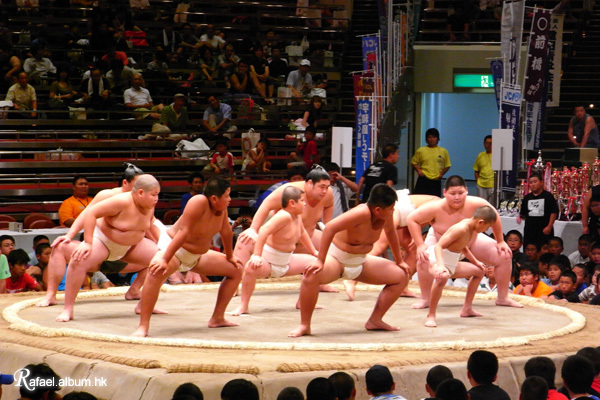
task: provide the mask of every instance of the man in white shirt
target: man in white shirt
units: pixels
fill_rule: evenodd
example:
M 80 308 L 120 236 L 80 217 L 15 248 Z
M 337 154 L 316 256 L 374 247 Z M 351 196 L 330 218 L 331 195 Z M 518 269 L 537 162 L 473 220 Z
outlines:
M 155 105 L 153 103 L 152 97 L 147 89 L 141 86 L 143 81 L 141 75 L 135 73 L 132 78 L 132 87 L 126 90 L 123 96 L 125 105 L 128 109 L 133 110 L 136 119 L 141 119 L 148 118 L 157 120 L 160 118 L 161 112 L 164 106 L 163 104 Z
M 224 39 L 214 34 L 214 25 L 210 24 L 207 26 L 206 33 L 201 36 L 199 40 L 201 46 L 206 46 L 212 49 L 213 52 L 220 52 L 226 43 Z
M 48 74 L 56 74 L 57 70 L 50 59 L 46 57 L 43 57 L 45 50 L 40 47 L 36 47 L 31 49 L 34 56 L 26 59 L 23 67 L 24 71 L 28 73 L 30 79 L 37 82 L 41 78 L 47 77 Z

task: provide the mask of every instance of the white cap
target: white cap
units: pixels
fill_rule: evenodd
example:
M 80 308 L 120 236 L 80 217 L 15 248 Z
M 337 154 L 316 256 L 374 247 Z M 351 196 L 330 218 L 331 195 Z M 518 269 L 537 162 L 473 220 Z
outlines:
M 311 64 L 310 61 L 307 59 L 303 59 L 302 61 L 301 59 L 300 65 L 305 66 L 309 66 L 310 68 Z

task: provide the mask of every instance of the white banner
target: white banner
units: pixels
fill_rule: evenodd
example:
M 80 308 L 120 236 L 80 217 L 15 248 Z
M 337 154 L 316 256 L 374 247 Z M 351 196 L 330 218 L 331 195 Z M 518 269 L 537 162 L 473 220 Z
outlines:
M 508 0 L 503 2 L 503 7 L 501 23 L 501 55 L 504 61 L 504 82 L 511 84 L 518 84 L 520 55 L 521 49 L 523 26 L 525 2 L 524 0 L 518 0 L 512 1 Z
M 552 14 L 550 30 L 551 30 L 549 46 L 550 44 L 551 57 L 549 61 L 549 67 L 547 87 L 547 98 L 546 107 L 558 107 L 560 99 L 561 75 L 562 61 L 563 29 L 564 15 Z

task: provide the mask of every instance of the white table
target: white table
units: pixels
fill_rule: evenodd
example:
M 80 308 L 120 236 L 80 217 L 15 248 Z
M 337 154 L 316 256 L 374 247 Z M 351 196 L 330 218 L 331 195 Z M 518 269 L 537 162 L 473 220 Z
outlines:
M 33 247 L 33 238 L 38 235 L 46 235 L 49 239 L 51 243 L 57 237 L 65 234 L 68 230 L 68 228 L 64 228 L 44 229 L 39 229 L 25 230 L 21 232 L 6 230 L 0 230 L 0 235 L 9 235 L 15 238 L 15 248 L 20 248 L 24 250 L 28 253 L 32 251 Z
M 578 239 L 582 233 L 582 225 L 581 221 L 556 221 L 554 224 L 554 232 L 555 236 L 562 237 L 564 244 L 564 254 L 568 256 L 568 255 L 577 250 Z M 502 227 L 504 235 L 511 230 L 517 230 L 523 234 L 524 222 L 523 220 L 521 224 L 517 224 L 516 217 L 501 216 Z

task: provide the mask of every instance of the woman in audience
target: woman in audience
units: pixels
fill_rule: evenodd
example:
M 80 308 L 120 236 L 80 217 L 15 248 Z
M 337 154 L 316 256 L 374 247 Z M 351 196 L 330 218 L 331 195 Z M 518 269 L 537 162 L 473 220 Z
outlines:
M 206 83 L 214 87 L 214 77 L 216 73 L 218 64 L 217 61 L 209 47 L 205 46 L 200 49 L 201 58 L 200 61 L 200 69 L 202 73 L 201 78 L 206 80 Z
M 272 100 L 274 89 L 274 81 L 270 76 L 267 58 L 264 57 L 262 47 L 258 47 L 253 51 L 253 56 L 249 58 L 250 76 L 255 88 L 259 94 L 268 104 L 272 104 Z
M 51 110 L 67 110 L 69 105 L 76 99 L 80 97 L 79 93 L 73 89 L 69 79 L 69 72 L 67 68 L 61 67 L 57 72 L 58 77 L 56 81 L 52 83 L 49 95 L 48 108 Z M 50 118 L 57 117 L 61 117 L 65 118 L 64 113 L 54 113 L 49 116 Z
M 318 96 L 313 96 L 309 105 L 307 109 L 304 113 L 302 121 L 302 126 L 305 127 L 312 126 L 317 129 L 318 122 L 321 118 L 322 110 L 322 98 Z

